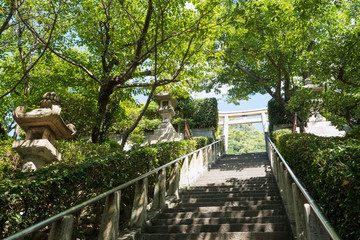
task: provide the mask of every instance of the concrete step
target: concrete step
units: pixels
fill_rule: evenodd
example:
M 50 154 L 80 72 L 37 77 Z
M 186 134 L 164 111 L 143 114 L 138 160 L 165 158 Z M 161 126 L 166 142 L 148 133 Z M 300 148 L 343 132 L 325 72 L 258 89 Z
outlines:
M 218 206 L 213 203 L 209 203 L 209 205 L 199 204 L 182 204 L 174 208 L 166 209 L 163 211 L 168 213 L 171 212 L 188 212 L 192 211 L 201 212 L 216 212 L 227 211 L 231 211 L 235 212 L 236 211 L 257 210 L 280 210 L 284 208 L 283 206 L 278 204 L 274 204 L 270 205 L 270 204 L 257 205 L 243 206 L 238 206 L 234 205 L 224 206 L 225 205 Z
M 180 233 L 201 232 L 216 232 L 220 233 L 231 232 L 268 232 L 281 231 L 285 231 L 289 230 L 288 225 L 281 223 L 245 223 L 241 224 L 202 224 L 182 225 L 152 226 L 145 226 L 143 230 L 147 233 Z
M 143 228 L 142 239 L 147 240 L 177 239 L 186 240 L 211 240 L 215 239 L 224 240 L 246 240 L 250 239 L 257 240 L 285 240 L 293 239 L 290 226 L 276 181 L 271 170 L 266 154 L 257 154 L 229 155 L 222 158 L 207 172 L 188 188 L 180 191 L 180 203 L 175 208 L 165 208 Z
M 241 194 L 235 193 L 221 193 L 217 194 L 205 195 L 197 194 L 181 195 L 181 200 L 186 201 L 190 199 L 212 199 L 221 201 L 223 199 L 227 200 L 229 198 L 234 198 L 234 200 L 241 201 L 263 201 L 280 200 L 281 202 L 281 198 L 279 195 L 273 196 L 262 196 L 264 195 L 258 196 L 241 196 Z
M 216 233 L 209 232 L 193 233 L 172 233 L 166 234 L 168 233 L 144 234 L 142 236 L 142 240 L 289 240 L 293 239 L 292 234 L 288 231 L 280 231 L 278 232 L 238 232 Z
M 202 212 L 184 211 L 167 211 L 171 209 L 167 209 L 163 212 L 157 215 L 158 220 L 159 219 L 163 219 L 165 218 L 169 219 L 182 218 L 184 219 L 189 218 L 231 218 L 254 217 L 262 217 L 281 216 L 285 216 L 285 213 L 286 214 L 284 209 L 274 209 L 268 210 L 270 209 L 258 210 L 246 210 L 234 212 L 228 211 L 215 211 L 211 212 L 207 211 Z
M 206 206 L 210 203 L 219 204 L 223 203 L 225 207 L 225 205 L 230 203 L 235 204 L 237 204 L 237 206 L 240 206 L 245 205 L 243 206 L 251 205 L 272 204 L 279 204 L 279 205 L 283 204 L 281 200 L 280 199 L 276 200 L 262 200 L 264 199 L 258 200 L 240 200 L 236 197 L 218 198 L 197 198 L 192 197 L 190 198 L 183 198 L 181 201 L 181 205 L 188 204 L 202 204 Z
M 269 197 L 274 196 L 272 197 L 280 196 L 278 192 L 267 192 L 269 193 L 263 192 L 258 192 L 254 193 L 250 192 L 230 192 L 222 191 L 224 192 L 220 192 L 217 194 L 222 194 L 222 196 L 230 194 L 236 194 L 236 197 L 247 197 L 252 198 L 250 197 L 262 198 Z M 180 195 L 180 198 L 192 197 L 197 198 L 206 197 L 212 196 L 207 194 L 209 193 L 203 192 L 193 192 L 191 193 L 184 193 Z
M 180 225 L 203 224 L 224 224 L 247 223 L 280 223 L 287 224 L 287 218 L 288 217 L 279 215 L 280 216 L 260 217 L 252 217 L 230 218 L 225 218 L 227 217 L 219 218 L 184 218 L 186 219 L 181 218 L 177 218 L 173 219 L 174 218 L 166 219 L 167 218 L 162 219 L 158 218 L 153 219 L 148 223 L 153 226 L 156 225 Z

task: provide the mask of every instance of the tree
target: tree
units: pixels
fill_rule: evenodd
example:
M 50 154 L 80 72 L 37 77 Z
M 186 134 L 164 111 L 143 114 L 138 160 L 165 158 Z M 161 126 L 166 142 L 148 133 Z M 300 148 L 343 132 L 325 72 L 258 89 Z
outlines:
M 69 6 L 66 18 L 68 22 L 67 31 L 62 40 L 52 44 L 49 50 L 54 54 L 65 61 L 79 68 L 86 73 L 99 88 L 97 99 L 97 115 L 92 134 L 93 143 L 103 141 L 106 127 L 106 116 L 110 117 L 113 111 L 111 102 L 118 102 L 122 100 L 122 96 L 127 96 L 144 90 L 149 93 L 149 98 L 137 120 L 124 134 L 124 142 L 140 120 L 146 109 L 155 90 L 159 86 L 178 82 L 186 77 L 186 72 L 190 72 L 190 63 L 201 57 L 200 50 L 206 46 L 206 42 L 211 36 L 213 29 L 217 24 L 215 17 L 219 10 L 219 1 L 195 1 L 189 2 L 181 0 L 173 1 L 149 0 L 125 1 L 89 1 L 85 0 L 76 2 Z M 79 59 L 74 48 L 80 49 L 89 53 L 88 57 Z M 45 44 L 44 40 L 34 30 L 33 32 L 41 43 Z M 67 41 L 71 44 L 63 46 L 62 41 Z M 28 22 L 28 28 L 33 29 Z
M 53 39 L 54 30 L 57 23 L 58 15 L 62 5 L 46 1 L 38 1 L 34 2 L 19 0 L 13 0 L 9 1 L 5 1 L 1 9 L 2 13 L 0 18 L 2 22 L 0 30 L 0 50 L 1 72 L 2 81 L 0 85 L 0 99 L 2 116 L 0 120 L 0 125 L 7 132 L 12 129 L 14 125 L 11 119 L 11 112 L 14 107 L 20 105 L 24 105 L 31 91 L 31 87 L 29 82 L 31 77 L 30 73 L 35 66 L 39 63 L 41 58 L 45 55 L 48 46 Z M 25 26 L 21 19 L 26 19 L 32 22 L 34 28 L 38 29 L 44 41 L 44 46 L 40 45 L 37 40 Z
M 236 125 L 230 126 L 229 133 L 229 141 L 228 150 L 229 154 L 236 154 L 256 152 L 266 152 L 265 146 L 264 135 L 257 130 L 252 124 L 242 124 L 240 125 Z
M 360 84 L 359 82 L 360 68 L 359 62 L 360 58 L 360 23 L 358 19 L 360 4 L 356 1 L 343 1 L 340 6 L 344 11 L 334 12 L 339 15 L 337 24 L 328 31 L 328 37 L 314 55 L 313 60 L 316 64 L 313 71 L 317 82 L 324 85 L 324 91 L 321 97 L 321 113 L 335 125 L 341 128 L 348 127 L 353 128 L 360 125 Z
M 249 95 L 256 93 L 269 94 L 283 107 L 288 118 L 293 122 L 295 112 L 287 105 L 294 91 L 304 85 L 304 81 L 312 76 L 312 69 L 309 61 L 317 40 L 322 40 L 326 34 L 325 24 L 332 11 L 336 6 L 332 3 L 327 3 L 315 1 L 292 1 L 288 0 L 276 1 L 261 1 L 252 1 L 236 2 L 233 7 L 233 21 L 229 23 L 215 49 L 223 51 L 222 62 L 222 68 L 216 76 L 215 80 L 208 84 L 207 89 L 219 88 L 224 85 L 231 86 L 228 95 L 230 101 L 235 102 L 242 99 L 247 99 Z M 299 124 L 302 130 L 307 119 L 298 114 Z

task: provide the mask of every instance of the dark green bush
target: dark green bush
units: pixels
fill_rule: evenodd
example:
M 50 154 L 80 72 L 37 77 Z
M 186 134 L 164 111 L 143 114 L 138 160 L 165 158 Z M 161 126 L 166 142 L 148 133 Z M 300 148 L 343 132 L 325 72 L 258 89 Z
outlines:
M 193 140 L 197 141 L 196 142 L 196 148 L 198 149 L 203 147 L 209 144 L 209 140 L 208 137 L 200 136 L 198 137 L 193 137 Z
M 290 134 L 293 132 L 289 129 L 278 129 L 280 130 L 273 131 L 271 134 L 271 138 L 273 142 L 277 142 L 277 138 L 282 135 L 286 134 Z
M 195 128 L 208 128 L 213 127 L 215 131 L 217 131 L 218 125 L 218 106 L 216 98 L 207 98 L 205 99 L 196 100 L 195 103 L 195 109 L 196 109 L 193 117 L 194 125 Z
M 360 141 L 360 126 L 357 127 L 353 129 L 351 130 L 353 131 L 347 132 L 346 137 L 350 139 L 359 139 Z
M 272 99 L 269 100 L 268 105 L 268 112 L 269 130 L 271 131 L 273 130 L 273 126 L 275 125 L 282 124 L 289 124 L 293 123 L 287 118 L 286 113 L 284 109 L 276 100 L 272 98 Z
M 318 137 L 310 134 L 289 134 L 278 137 L 278 146 L 279 150 L 296 174 L 304 184 L 314 199 L 324 210 L 325 214 L 338 231 L 343 239 L 360 239 L 360 152 L 360 141 L 355 139 Z
M 6 236 L 43 220 L 62 211 L 110 189 L 115 186 L 125 183 L 148 171 L 195 150 L 196 141 L 182 141 L 180 142 L 170 142 L 135 148 L 127 152 L 117 151 L 117 145 L 112 142 L 99 145 L 82 142 L 58 142 L 56 146 L 62 154 L 64 160 L 59 163 L 49 165 L 34 172 L 23 173 L 18 169 L 10 168 L 11 164 L 4 161 L 0 162 L 0 208 L 0 231 Z M 131 204 L 131 201 L 125 201 L 131 198 L 127 194 L 122 194 L 122 204 Z M 7 149 L 8 144 L 3 144 L 3 149 Z

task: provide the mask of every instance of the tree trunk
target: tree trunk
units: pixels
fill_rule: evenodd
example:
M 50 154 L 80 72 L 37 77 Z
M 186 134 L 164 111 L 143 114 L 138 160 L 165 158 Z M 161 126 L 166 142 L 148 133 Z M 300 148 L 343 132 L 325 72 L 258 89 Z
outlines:
M 115 81 L 107 80 L 106 83 L 101 86 L 98 101 L 98 110 L 97 119 L 93 128 L 92 133 L 92 142 L 95 143 L 101 143 L 102 138 L 100 137 L 103 133 L 104 129 L 105 118 L 108 110 L 108 106 L 110 102 L 110 97 L 113 93 L 115 89 L 116 82 Z
M 132 133 L 139 123 L 142 117 L 145 113 L 151 101 L 151 99 L 156 89 L 156 85 L 154 85 L 148 97 L 147 101 L 140 114 L 135 122 L 131 127 L 132 128 L 127 129 L 124 134 L 122 138 L 121 145 L 120 144 L 120 149 L 123 150 L 125 146 L 127 140 L 131 133 Z
M 0 124 L 0 139 L 6 139 L 7 133 L 5 129 L 1 123 Z

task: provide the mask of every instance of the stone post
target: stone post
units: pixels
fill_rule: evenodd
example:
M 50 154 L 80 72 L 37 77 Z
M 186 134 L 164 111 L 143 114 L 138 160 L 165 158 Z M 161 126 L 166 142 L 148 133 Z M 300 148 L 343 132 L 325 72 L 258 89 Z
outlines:
M 153 202 L 152 209 L 157 210 L 162 209 L 165 205 L 166 186 L 166 167 L 158 172 L 158 177 L 157 181 L 155 185 L 154 194 L 154 198 Z
M 295 183 L 292 183 L 293 199 L 294 210 L 296 226 L 296 232 L 297 238 L 298 240 L 302 240 L 306 239 L 305 228 L 305 220 L 306 222 L 304 211 L 304 206 L 305 202 L 301 193 Z
M 175 196 L 178 200 L 179 198 L 179 182 L 180 178 L 179 169 L 179 164 L 180 163 L 176 162 L 174 167 L 171 172 L 171 175 L 169 180 L 169 184 L 168 195 L 171 196 Z
M 307 204 L 304 204 L 306 222 L 306 235 L 308 240 L 330 240 L 331 238 L 325 228 L 316 215 L 309 204 L 305 203 Z
M 184 187 L 188 188 L 189 186 L 189 158 L 187 157 L 186 156 L 183 160 L 183 161 L 180 174 L 180 186 L 181 188 Z
M 51 229 L 48 239 L 49 240 L 71 240 L 72 238 L 73 225 L 74 221 L 73 215 L 66 215 L 68 216 L 64 216 L 61 220 L 57 220 L 59 221 L 53 223 Z
M 117 240 L 118 236 L 119 226 L 120 211 L 121 191 L 117 191 L 112 194 L 106 198 L 106 200 L 101 223 L 100 232 L 98 238 L 98 240 Z
M 141 227 L 145 224 L 147 217 L 147 206 L 148 200 L 147 202 L 148 190 L 148 178 L 144 178 L 142 181 L 138 181 L 135 185 L 135 194 L 133 204 L 130 226 L 135 227 Z
M 287 198 L 288 206 L 288 214 L 289 220 L 291 225 L 295 224 L 295 220 L 294 209 L 292 185 L 293 182 L 289 173 L 286 169 L 285 171 L 285 186 Z

